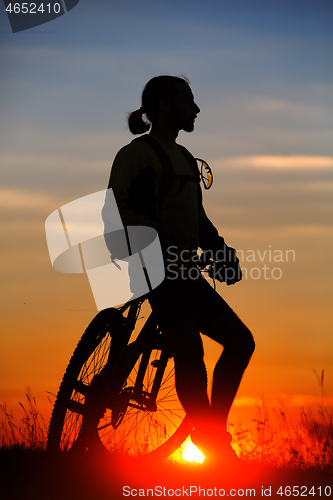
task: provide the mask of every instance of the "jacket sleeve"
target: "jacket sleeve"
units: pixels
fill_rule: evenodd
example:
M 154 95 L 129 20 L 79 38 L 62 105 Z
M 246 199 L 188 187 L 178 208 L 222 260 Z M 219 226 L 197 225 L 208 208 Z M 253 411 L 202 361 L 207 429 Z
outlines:
M 157 230 L 159 235 L 162 248 L 164 245 L 164 233 L 158 225 L 157 220 L 156 185 L 156 170 L 151 166 L 152 162 L 145 145 L 140 143 L 131 143 L 121 149 L 116 156 L 112 166 L 108 188 L 112 189 L 123 226 L 150 226 Z M 111 226 L 109 219 L 111 212 L 108 206 L 108 198 L 106 195 L 106 201 L 102 213 L 102 217 L 104 222 L 105 232 L 104 236 L 107 247 L 113 257 L 116 258 L 119 253 L 119 248 L 115 236 L 107 232 L 106 228 Z
M 199 189 L 200 193 L 199 194 L 199 245 L 202 250 L 209 250 L 215 252 L 221 248 L 224 243 L 224 239 L 219 235 L 218 231 L 210 220 L 207 216 L 204 209 L 202 202 L 202 195 L 200 187 Z
M 216 260 L 225 264 L 233 269 L 233 278 L 228 277 L 224 280 L 229 285 L 241 280 L 242 276 L 241 270 L 239 265 L 239 261 L 237 257 L 236 250 L 226 244 L 223 237 L 219 235 L 218 231 L 208 218 L 201 203 L 199 205 L 199 219 L 200 247 L 203 251 L 207 251 L 213 256 L 213 260 Z
M 108 188 L 112 188 L 115 197 L 122 222 L 124 226 L 142 225 L 153 226 L 156 219 L 155 192 L 156 176 L 156 172 L 154 168 L 149 166 L 149 162 L 145 155 L 140 153 L 139 149 L 131 144 L 121 149 L 116 156 L 112 166 Z M 108 216 L 107 204 L 103 209 L 103 218 L 104 222 Z

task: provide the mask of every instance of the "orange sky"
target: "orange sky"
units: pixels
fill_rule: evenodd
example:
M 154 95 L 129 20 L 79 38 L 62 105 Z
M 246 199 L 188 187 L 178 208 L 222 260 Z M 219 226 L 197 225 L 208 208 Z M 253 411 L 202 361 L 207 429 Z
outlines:
M 217 288 L 252 331 L 258 346 L 241 386 L 231 418 L 248 418 L 264 393 L 270 405 L 282 402 L 291 407 L 321 403 L 321 389 L 315 376 L 325 369 L 326 404 L 332 404 L 333 391 L 332 280 L 333 151 L 332 147 L 333 111 L 331 63 L 332 49 L 332 4 L 328 2 L 300 2 L 289 0 L 284 7 L 279 1 L 238 2 L 190 2 L 158 2 L 148 0 L 144 3 L 132 2 L 130 12 L 125 1 L 106 7 L 106 1 L 93 7 L 81 1 L 76 8 L 51 24 L 14 34 L 10 31 L 6 15 L 0 16 L 1 108 L 0 160 L 2 177 L 0 190 L 1 228 L 1 264 L 0 401 L 17 411 L 28 386 L 46 416 L 50 409 L 46 391 L 55 394 L 72 352 L 87 324 L 97 312 L 86 276 L 63 274 L 53 271 L 46 246 L 44 222 L 50 213 L 72 200 L 106 188 L 112 160 L 119 149 L 133 139 L 126 127 L 126 113 L 140 106 L 140 95 L 147 80 L 158 74 L 185 74 L 189 79 L 200 111 L 193 134 L 181 134 L 178 140 L 196 156 L 205 159 L 214 170 L 214 186 L 204 196 L 206 210 L 228 244 L 240 250 L 248 279 L 230 288 L 220 284 Z M 206 345 L 208 367 L 212 368 L 216 350 L 212 343 Z M 274 255 L 286 255 L 287 250 L 296 258 L 274 262 Z
M 219 203 L 219 175 L 228 174 L 228 161 L 217 161 L 215 190 L 205 194 L 207 212 L 216 223 L 228 242 L 240 250 L 247 279 L 231 288 L 218 283 L 218 289 L 253 332 L 257 346 L 256 352 L 245 375 L 231 417 L 245 419 L 255 411 L 255 405 L 260 403 L 260 397 L 264 394 L 269 405 L 285 404 L 298 409 L 302 406 L 317 405 L 321 400 L 321 391 L 314 370 L 318 373 L 325 369 L 326 404 L 332 404 L 333 384 L 331 368 L 332 364 L 333 341 L 330 335 L 332 293 L 328 278 L 332 266 L 329 256 L 332 235 L 319 227 L 287 227 L 276 222 L 271 228 L 265 221 L 270 210 L 270 203 L 274 204 L 274 182 L 266 185 L 271 191 L 271 198 L 265 211 L 256 208 L 233 214 L 230 208 L 226 218 L 227 223 L 222 224 L 224 203 L 229 208 L 228 199 Z M 36 397 L 40 408 L 47 414 L 51 409 L 46 392 L 56 393 L 67 363 L 79 337 L 97 311 L 86 276 L 57 273 L 51 268 L 44 233 L 44 220 L 56 206 L 54 199 L 41 203 L 26 195 L 24 201 L 25 209 L 22 221 L 22 207 L 9 196 L 4 198 L 9 216 L 4 226 L 5 244 L 3 248 L 2 271 L 6 285 L 2 290 L 1 384 L 0 399 L 15 410 L 18 401 L 24 402 L 26 387 Z M 211 369 L 220 352 L 212 341 L 205 341 L 208 368 Z M 251 198 L 251 185 L 247 184 L 247 196 Z M 276 195 L 283 196 L 283 191 L 279 190 Z M 256 212 L 256 225 L 252 223 Z

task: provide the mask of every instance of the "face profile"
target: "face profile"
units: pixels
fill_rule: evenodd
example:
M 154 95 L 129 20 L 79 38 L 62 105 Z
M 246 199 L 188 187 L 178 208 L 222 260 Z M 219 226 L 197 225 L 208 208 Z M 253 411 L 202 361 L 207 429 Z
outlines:
M 194 123 L 197 116 L 200 111 L 200 109 L 195 102 L 193 94 L 188 84 L 185 82 L 177 84 L 177 91 L 175 95 L 174 100 L 170 107 L 171 108 L 170 121 L 178 130 L 182 130 L 186 132 L 192 132 L 194 129 Z

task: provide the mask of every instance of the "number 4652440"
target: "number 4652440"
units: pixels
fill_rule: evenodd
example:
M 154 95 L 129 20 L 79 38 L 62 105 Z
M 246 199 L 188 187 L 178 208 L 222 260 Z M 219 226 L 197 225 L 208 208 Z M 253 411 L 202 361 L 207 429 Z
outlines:
M 55 3 L 54 4 L 48 3 L 42 3 L 38 4 L 34 3 L 22 2 L 24 3 L 10 3 L 6 8 L 6 12 L 9 12 L 11 14 L 27 14 L 46 13 L 50 14 L 53 13 L 58 14 L 61 10 L 61 3 Z

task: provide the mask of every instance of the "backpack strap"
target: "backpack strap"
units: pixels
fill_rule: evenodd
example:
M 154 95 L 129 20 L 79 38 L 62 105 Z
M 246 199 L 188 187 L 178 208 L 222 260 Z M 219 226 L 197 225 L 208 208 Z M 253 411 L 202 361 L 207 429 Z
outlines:
M 200 175 L 196 160 L 195 159 L 191 153 L 183 146 L 178 144 L 178 148 L 187 159 L 193 171 L 193 176 L 177 174 L 173 174 L 177 177 L 181 179 L 181 184 L 179 189 L 180 193 L 184 188 L 186 182 L 195 182 L 199 184 L 200 184 Z
M 175 178 L 180 179 L 178 194 L 182 192 L 187 181 L 188 182 L 193 182 L 200 183 L 200 173 L 195 159 L 189 151 L 183 146 L 177 145 L 182 154 L 186 157 L 192 168 L 194 176 L 175 173 L 169 157 L 161 145 L 150 135 L 147 134 L 133 140 L 139 140 L 145 142 L 150 145 L 155 152 L 161 162 L 164 173 L 164 177 L 161 189 L 157 197 L 157 201 L 161 202 L 171 188 L 172 185 Z
M 174 178 L 174 173 L 172 164 L 167 154 L 160 144 L 152 137 L 147 134 L 142 136 L 141 136 L 134 140 L 142 141 L 146 143 L 154 150 L 160 161 L 162 165 L 163 171 L 163 182 L 159 193 L 156 198 L 156 201 L 160 202 L 165 197 L 167 193 L 171 188 Z

